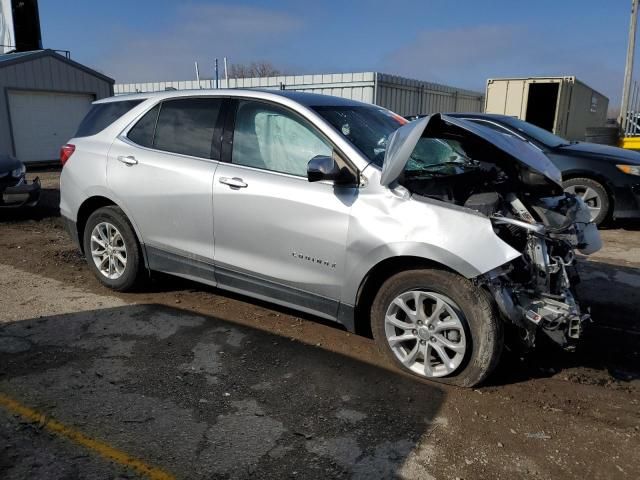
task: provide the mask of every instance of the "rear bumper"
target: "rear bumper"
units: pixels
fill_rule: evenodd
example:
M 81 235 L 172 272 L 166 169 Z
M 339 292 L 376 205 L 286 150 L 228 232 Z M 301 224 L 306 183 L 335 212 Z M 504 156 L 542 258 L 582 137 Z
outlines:
M 40 195 L 41 187 L 39 178 L 37 176 L 32 183 L 27 183 L 24 179 L 17 185 L 7 187 L 1 192 L 0 201 L 0 207 L 16 208 L 24 205 L 33 206 L 38 202 Z

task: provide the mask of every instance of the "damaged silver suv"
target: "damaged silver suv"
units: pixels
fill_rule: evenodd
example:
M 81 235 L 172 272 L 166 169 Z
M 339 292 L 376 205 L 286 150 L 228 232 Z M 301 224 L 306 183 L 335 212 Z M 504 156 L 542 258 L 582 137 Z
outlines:
M 130 290 L 152 270 L 170 273 L 340 322 L 350 331 L 371 332 L 380 350 L 400 368 L 419 377 L 470 387 L 484 380 L 499 361 L 505 328 L 515 330 L 530 347 L 541 333 L 567 349 L 576 343 L 587 315 L 582 314 L 572 286 L 577 280 L 574 250 L 587 254 L 600 249 L 600 236 L 582 199 L 563 192 L 559 170 L 537 149 L 523 141 L 460 119 L 436 114 L 410 123 L 383 108 L 339 98 L 308 93 L 237 90 L 200 90 L 116 97 L 96 102 L 76 135 L 62 150 L 61 212 L 96 276 L 104 284 L 116 290 Z

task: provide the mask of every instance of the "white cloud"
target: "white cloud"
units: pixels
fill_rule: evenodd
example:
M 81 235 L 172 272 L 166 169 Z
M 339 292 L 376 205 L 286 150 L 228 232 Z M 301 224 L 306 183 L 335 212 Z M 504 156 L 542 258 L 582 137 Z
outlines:
M 194 78 L 194 60 L 199 62 L 202 76 L 213 76 L 213 58 L 227 56 L 232 61 L 238 63 L 271 58 L 293 34 L 302 27 L 302 21 L 286 13 L 261 8 L 219 4 L 213 5 L 190 4 L 179 6 L 173 19 L 167 25 L 160 25 L 154 31 L 133 31 L 116 28 L 110 40 L 108 50 L 95 62 L 100 70 L 105 71 L 119 82 L 178 80 Z

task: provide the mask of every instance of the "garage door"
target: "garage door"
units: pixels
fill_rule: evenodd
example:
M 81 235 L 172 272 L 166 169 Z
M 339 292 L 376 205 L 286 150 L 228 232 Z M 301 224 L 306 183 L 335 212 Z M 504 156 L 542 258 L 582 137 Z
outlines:
M 89 109 L 94 96 L 86 94 L 74 94 L 50 92 L 9 91 L 9 107 L 16 157 L 24 162 L 34 162 L 55 160 L 59 158 L 60 147 L 68 141 L 75 133 L 81 121 Z

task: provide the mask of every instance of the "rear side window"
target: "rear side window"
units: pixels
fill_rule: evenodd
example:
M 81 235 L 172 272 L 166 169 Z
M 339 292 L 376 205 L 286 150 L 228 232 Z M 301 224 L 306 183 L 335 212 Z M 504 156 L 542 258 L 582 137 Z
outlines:
M 81 123 L 74 137 L 85 137 L 94 135 L 100 132 L 134 107 L 144 100 L 125 100 L 98 104 L 94 104 Z
M 189 98 L 183 99 L 166 101 L 162 103 L 158 117 L 153 145 L 155 149 L 198 157 L 211 158 L 213 134 L 221 108 L 222 100 L 209 98 Z
M 153 145 L 154 132 L 160 107 L 157 105 L 144 115 L 129 132 L 127 136 L 129 139 L 138 145 L 151 148 Z

